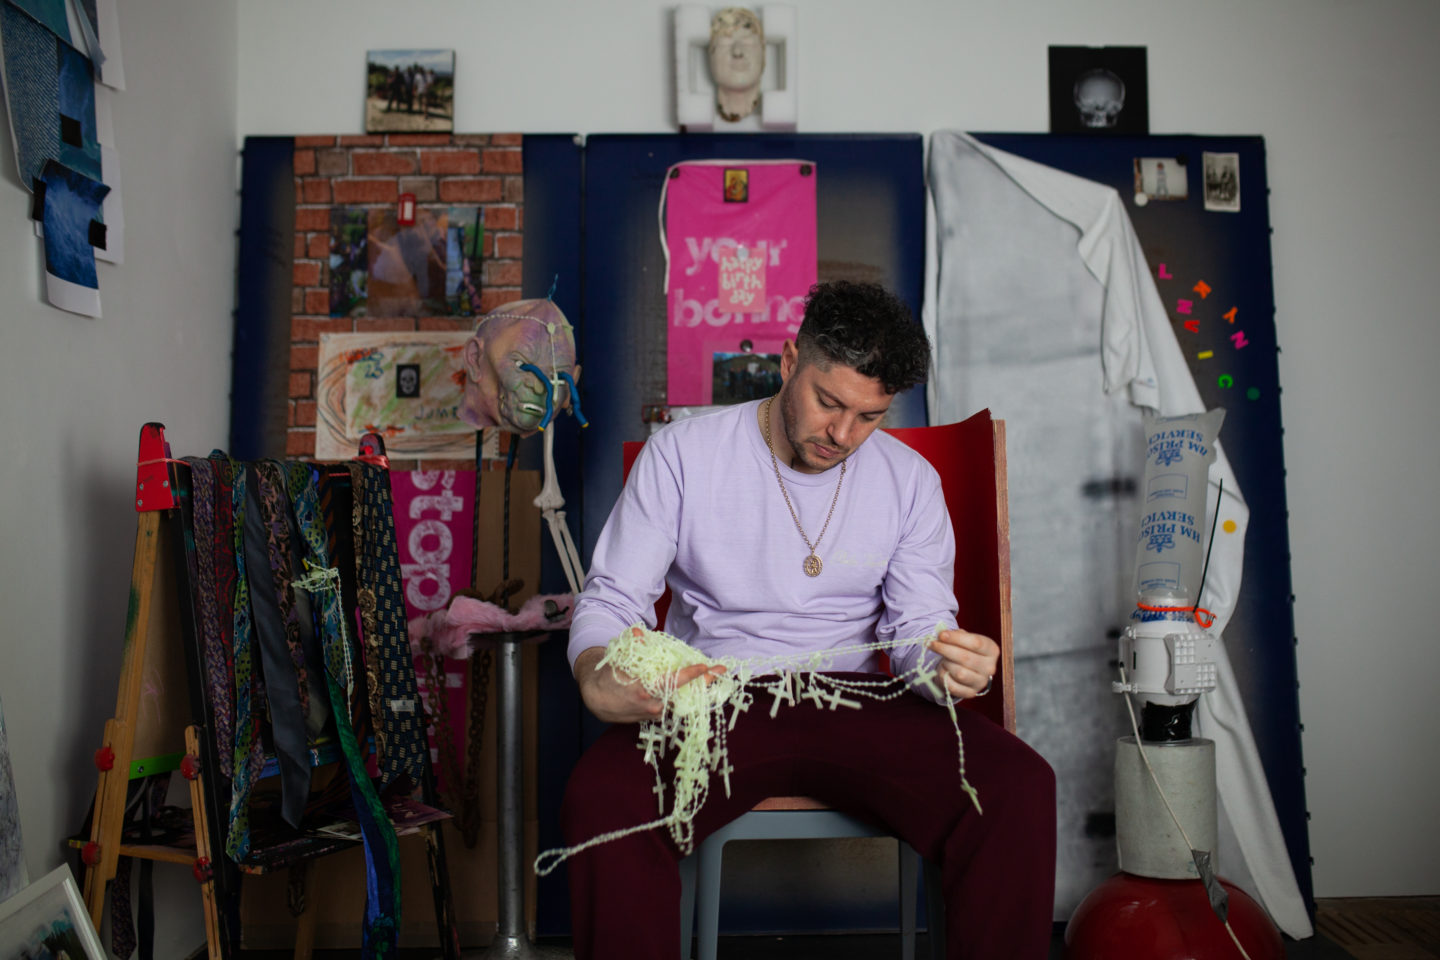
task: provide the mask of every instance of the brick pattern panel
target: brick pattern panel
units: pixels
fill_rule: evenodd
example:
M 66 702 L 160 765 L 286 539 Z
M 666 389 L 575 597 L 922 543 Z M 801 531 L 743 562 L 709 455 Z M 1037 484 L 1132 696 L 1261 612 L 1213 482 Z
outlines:
M 523 137 L 519 134 L 388 134 L 295 137 L 296 203 L 289 390 L 289 426 L 286 445 L 287 456 L 314 456 L 319 338 L 323 333 L 453 330 L 471 329 L 473 318 L 439 317 L 333 318 L 329 316 L 329 234 L 331 205 L 393 207 L 402 193 L 413 193 L 419 206 L 440 211 L 451 205 L 481 204 L 484 212 L 480 313 L 524 296 L 520 286 L 523 243 Z M 428 468 L 473 469 L 473 462 L 424 461 Z M 414 469 L 416 461 L 393 461 L 395 469 Z

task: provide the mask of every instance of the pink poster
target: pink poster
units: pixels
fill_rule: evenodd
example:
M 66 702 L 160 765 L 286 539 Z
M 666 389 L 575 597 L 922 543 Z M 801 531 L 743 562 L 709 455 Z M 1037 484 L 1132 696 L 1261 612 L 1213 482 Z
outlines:
M 407 621 L 445 608 L 455 592 L 471 586 L 474 519 L 474 471 L 435 470 L 391 471 L 395 522 Z M 458 750 L 464 749 L 466 697 L 465 679 L 468 667 L 466 661 L 446 660 L 446 698 L 449 714 L 450 735 Z M 423 662 L 417 657 L 416 670 L 420 695 L 429 713 L 432 696 Z M 438 760 L 434 728 L 429 731 L 433 763 Z M 443 772 L 436 764 L 437 779 L 443 784 Z
M 704 161 L 678 164 L 670 170 L 665 189 L 665 241 L 667 250 L 668 404 L 675 406 L 735 402 L 769 389 L 765 376 L 785 340 L 793 337 L 802 319 L 805 295 L 817 279 L 816 203 L 816 165 L 808 161 Z

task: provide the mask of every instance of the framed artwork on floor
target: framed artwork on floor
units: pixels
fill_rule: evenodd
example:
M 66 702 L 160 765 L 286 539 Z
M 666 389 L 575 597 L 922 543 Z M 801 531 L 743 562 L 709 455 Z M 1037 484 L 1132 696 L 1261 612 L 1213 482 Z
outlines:
M 106 960 L 107 956 L 93 927 L 70 869 L 62 865 L 0 904 L 0 960 L 23 960 L 66 957 L 70 960 Z

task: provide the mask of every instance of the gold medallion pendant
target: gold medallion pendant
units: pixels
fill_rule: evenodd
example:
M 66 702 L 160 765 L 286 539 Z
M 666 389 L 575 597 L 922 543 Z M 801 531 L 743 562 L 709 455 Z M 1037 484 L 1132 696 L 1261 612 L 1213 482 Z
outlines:
M 820 543 L 828 529 L 835 510 L 848 463 L 842 459 L 834 496 L 823 527 L 813 544 L 809 539 L 801 523 L 779 470 L 770 431 L 770 409 L 775 398 L 771 396 L 758 408 L 764 440 L 770 453 L 772 468 L 790 514 L 800 535 L 810 552 L 803 562 L 803 572 L 811 578 L 819 577 L 824 565 L 816 552 Z

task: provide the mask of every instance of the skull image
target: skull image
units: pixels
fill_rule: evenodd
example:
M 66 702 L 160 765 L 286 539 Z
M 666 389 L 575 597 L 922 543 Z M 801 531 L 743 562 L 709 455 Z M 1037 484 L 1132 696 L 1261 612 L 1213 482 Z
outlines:
M 1102 68 L 1095 68 L 1085 72 L 1078 77 L 1073 88 L 1074 103 L 1085 126 L 1091 128 L 1112 128 L 1124 106 L 1125 94 L 1125 85 L 1119 76 Z

